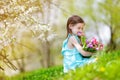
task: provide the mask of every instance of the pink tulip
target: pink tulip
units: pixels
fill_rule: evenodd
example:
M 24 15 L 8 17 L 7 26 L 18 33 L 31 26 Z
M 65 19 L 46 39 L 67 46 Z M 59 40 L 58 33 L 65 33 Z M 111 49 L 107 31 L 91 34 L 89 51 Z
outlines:
M 103 49 L 103 44 L 100 44 L 100 49 Z
M 78 32 L 77 35 L 79 36 L 83 36 L 86 35 L 82 32 Z
M 96 38 L 92 38 L 91 42 L 96 42 Z
M 86 44 L 89 44 L 89 42 L 90 41 L 86 40 Z
M 93 46 L 90 42 L 87 46 L 87 47 L 92 48 Z
M 76 33 L 80 36 L 82 35 L 82 32 L 80 32 Z
M 96 49 L 97 50 L 99 50 L 98 46 Z

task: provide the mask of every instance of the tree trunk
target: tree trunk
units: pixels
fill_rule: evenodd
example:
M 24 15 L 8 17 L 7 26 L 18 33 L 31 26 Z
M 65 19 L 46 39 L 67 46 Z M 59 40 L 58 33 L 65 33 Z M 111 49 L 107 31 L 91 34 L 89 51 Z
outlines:
M 43 53 L 44 51 L 43 55 L 43 59 L 44 63 L 43 61 L 44 65 L 45 69 L 46 68 L 50 67 L 50 46 L 48 41 L 46 41 L 45 43 L 44 41 L 43 50 L 44 50 Z
M 116 49 L 116 44 L 114 40 L 114 32 L 112 27 L 110 27 L 111 34 L 110 43 L 109 41 L 108 47 L 106 51 L 108 52 Z
M 24 55 L 24 53 L 20 53 L 21 55 L 20 56 L 20 60 L 16 57 L 17 56 L 13 54 L 13 56 L 16 62 L 18 68 L 20 72 L 21 74 L 21 72 L 25 72 L 25 63 L 24 58 L 25 60 Z M 12 53 L 15 53 L 14 48 L 12 49 Z M 21 50 L 23 49 L 22 47 Z
M 22 53 L 21 56 L 22 57 L 21 60 L 20 72 L 25 72 L 25 64 L 24 57 L 24 53 Z
M 50 68 L 50 61 L 51 63 L 50 58 L 50 54 L 51 56 L 50 51 L 50 44 L 48 40 L 47 41 L 48 34 L 49 36 L 48 32 L 45 32 L 45 36 L 46 40 L 43 45 L 44 45 L 44 54 L 43 52 L 44 60 L 44 67 L 48 68 L 49 66 Z M 46 3 L 47 7 L 46 5 L 47 9 L 47 12 L 46 10 L 47 13 L 44 13 L 44 23 L 49 24 L 50 20 L 51 13 L 50 15 L 51 11 L 50 13 L 51 6 L 50 2 L 52 1 L 50 0 L 48 0 Z M 46 17 L 45 18 L 45 16 L 46 16 Z

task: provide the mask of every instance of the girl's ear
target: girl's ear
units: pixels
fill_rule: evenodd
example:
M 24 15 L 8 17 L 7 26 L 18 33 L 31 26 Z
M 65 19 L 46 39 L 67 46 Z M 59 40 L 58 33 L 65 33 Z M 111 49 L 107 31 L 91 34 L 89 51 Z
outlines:
M 72 29 L 73 25 L 71 24 L 69 24 L 69 29 Z

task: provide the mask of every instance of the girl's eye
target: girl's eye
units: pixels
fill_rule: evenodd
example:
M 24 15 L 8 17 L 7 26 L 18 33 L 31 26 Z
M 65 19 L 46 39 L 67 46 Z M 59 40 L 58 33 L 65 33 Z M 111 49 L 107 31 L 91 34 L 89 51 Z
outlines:
M 78 29 L 81 29 L 81 27 L 78 27 Z
M 84 29 L 82 28 L 77 28 L 82 30 Z

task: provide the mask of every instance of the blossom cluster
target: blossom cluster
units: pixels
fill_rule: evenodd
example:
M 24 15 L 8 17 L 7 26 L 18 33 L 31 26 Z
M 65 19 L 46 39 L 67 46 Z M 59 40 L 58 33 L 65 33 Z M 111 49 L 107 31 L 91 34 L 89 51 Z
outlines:
M 79 37 L 80 35 L 82 46 L 83 46 L 83 50 L 90 52 L 94 52 L 93 53 L 95 52 L 103 49 L 103 44 L 98 41 L 97 40 L 97 39 L 93 37 L 91 40 L 88 40 L 84 37 L 86 36 L 81 36 L 81 33 L 78 33 Z

